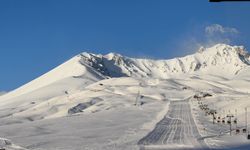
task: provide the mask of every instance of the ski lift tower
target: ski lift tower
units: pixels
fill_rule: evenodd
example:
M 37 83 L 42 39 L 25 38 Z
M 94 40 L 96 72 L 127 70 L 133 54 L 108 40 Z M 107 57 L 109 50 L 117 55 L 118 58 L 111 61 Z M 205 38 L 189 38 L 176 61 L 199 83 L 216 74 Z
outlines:
M 213 125 L 215 122 L 215 114 L 217 114 L 216 110 L 210 110 L 210 114 L 212 114 L 213 118 Z
M 70 93 L 66 90 L 64 93 L 66 94 L 68 100 L 70 101 L 69 94 Z
M 245 107 L 245 121 L 246 125 L 245 130 L 247 137 L 248 141 L 250 139 L 250 135 L 248 129 L 248 116 L 247 112 L 248 114 L 247 109 L 249 107 Z
M 236 130 L 237 128 L 237 121 L 238 123 L 237 116 L 237 109 L 235 109 L 235 117 L 234 122 L 236 126 Z
M 247 113 L 247 107 L 245 107 L 245 125 L 246 133 L 249 134 L 247 133 L 248 129 L 247 130 L 248 126 L 247 123 L 248 125 Z
M 138 91 L 135 101 L 135 104 L 134 104 L 136 107 L 140 98 L 140 91 Z
M 232 127 L 232 118 L 235 116 L 233 114 L 229 114 L 228 113 L 227 118 L 229 118 L 230 131 L 230 135 L 231 137 Z
M 144 86 L 142 85 L 144 84 L 140 82 L 139 85 L 138 93 L 137 94 L 134 105 L 137 106 L 139 99 L 140 101 L 141 96 L 140 91 L 140 87 Z

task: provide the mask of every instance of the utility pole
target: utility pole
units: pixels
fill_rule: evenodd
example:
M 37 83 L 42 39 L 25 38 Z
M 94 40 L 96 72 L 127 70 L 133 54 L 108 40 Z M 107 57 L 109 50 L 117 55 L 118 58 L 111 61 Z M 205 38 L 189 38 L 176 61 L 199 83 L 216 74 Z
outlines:
M 69 92 L 67 91 L 65 91 L 66 96 L 67 94 L 67 99 L 70 100 L 69 96 Z
M 232 117 L 235 117 L 231 114 L 228 114 L 227 117 L 229 118 L 230 130 L 230 135 L 231 137 L 232 127 Z
M 237 122 L 238 124 L 237 115 L 237 109 L 235 109 L 235 118 L 236 130 L 237 128 Z
M 245 117 L 246 129 L 246 134 L 248 134 L 247 123 L 248 125 L 247 120 L 248 122 L 247 117 L 247 107 L 245 107 Z
M 216 110 L 211 110 L 210 113 L 212 114 L 213 118 L 213 125 L 215 122 L 215 118 Z
M 133 105 L 137 106 L 138 100 L 140 96 L 140 92 L 139 90 L 136 97 L 135 104 Z

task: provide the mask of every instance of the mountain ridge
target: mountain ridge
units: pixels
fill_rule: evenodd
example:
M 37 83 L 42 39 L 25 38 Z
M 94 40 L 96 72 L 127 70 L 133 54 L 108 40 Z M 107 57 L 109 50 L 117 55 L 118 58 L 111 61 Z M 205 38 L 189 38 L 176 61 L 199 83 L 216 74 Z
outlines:
M 32 81 L 0 97 L 0 100 L 4 100 L 3 104 L 8 103 L 8 99 L 21 97 L 25 97 L 25 94 L 35 92 L 44 98 L 57 96 L 67 91 L 74 91 L 79 90 L 93 83 L 104 79 L 118 77 L 154 78 L 167 79 L 184 75 L 201 74 L 219 76 L 230 79 L 236 77 L 243 70 L 247 73 L 246 69 L 249 69 L 249 55 L 243 46 L 232 46 L 224 44 L 218 44 L 208 48 L 200 48 L 196 53 L 182 57 L 175 58 L 166 60 L 162 59 L 160 60 L 148 59 L 132 58 L 120 55 L 121 54 L 111 53 L 104 55 L 83 52 L 60 65 L 54 69 Z M 39 89 L 45 89 L 45 90 L 52 91 L 50 96 L 45 97 L 43 93 L 39 93 Z M 70 83 L 70 85 L 66 85 L 65 83 Z M 56 87 L 56 92 L 53 92 Z
M 97 71 L 108 77 L 134 76 L 139 77 L 145 77 L 168 78 L 169 75 L 185 73 L 195 73 L 199 71 L 205 70 L 209 71 L 209 67 L 219 66 L 226 65 L 233 65 L 233 67 L 224 66 L 230 69 L 226 69 L 227 75 L 229 70 L 232 75 L 238 73 L 241 69 L 250 64 L 249 58 L 249 54 L 243 46 L 232 46 L 224 44 L 218 44 L 212 47 L 208 48 L 201 47 L 196 53 L 182 57 L 164 60 L 165 59 L 158 60 L 148 59 L 132 58 L 128 57 L 115 53 L 111 53 L 104 55 L 88 53 L 83 53 L 79 55 L 82 57 L 81 62 L 90 66 Z M 158 67 L 158 73 L 154 70 Z

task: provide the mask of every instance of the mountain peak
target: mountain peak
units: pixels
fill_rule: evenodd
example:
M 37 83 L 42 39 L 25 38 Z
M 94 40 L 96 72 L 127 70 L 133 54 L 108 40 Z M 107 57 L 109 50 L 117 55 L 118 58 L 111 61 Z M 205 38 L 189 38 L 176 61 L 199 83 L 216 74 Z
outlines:
M 113 58 L 113 60 L 119 58 L 123 56 L 117 53 L 112 52 L 110 53 L 109 53 L 103 56 L 104 57 L 108 59 L 108 60 L 112 60 Z
M 233 46 L 226 44 L 221 43 L 217 44 L 213 46 L 205 48 L 206 47 L 201 46 L 198 50 L 199 53 L 201 53 L 205 51 L 210 51 L 227 53 L 233 53 L 238 54 L 242 56 L 248 56 L 248 53 L 244 46 Z
M 243 68 L 250 64 L 249 56 L 246 50 L 243 46 L 232 46 L 225 44 L 217 44 L 209 48 L 201 47 L 197 53 L 183 57 L 166 60 L 137 59 L 133 58 L 125 57 L 119 54 L 115 53 L 109 53 L 105 55 L 99 55 L 88 53 L 82 53 L 83 58 L 81 62 L 83 62 L 94 69 L 96 71 L 101 73 L 102 75 L 110 77 L 133 76 L 144 77 L 167 78 L 172 75 L 181 74 L 189 74 L 201 72 L 210 74 L 210 73 L 218 75 L 228 75 L 233 76 L 239 72 Z

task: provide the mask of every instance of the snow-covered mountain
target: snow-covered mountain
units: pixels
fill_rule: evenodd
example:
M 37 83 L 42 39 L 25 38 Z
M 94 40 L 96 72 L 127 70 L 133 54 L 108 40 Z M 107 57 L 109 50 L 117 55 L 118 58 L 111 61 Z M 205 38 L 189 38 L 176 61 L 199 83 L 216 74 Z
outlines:
M 113 53 L 110 53 L 106 55 L 99 55 L 85 52 L 76 56 L 42 76 L 7 94 L 0 97 L 1 105 L 12 102 L 17 98 L 20 103 L 22 103 L 21 99 L 28 99 L 26 98 L 19 98 L 27 94 L 32 93 L 32 95 L 27 97 L 32 99 L 37 98 L 42 100 L 61 95 L 66 92 L 72 92 L 76 90 L 79 90 L 97 81 L 108 78 L 119 77 L 135 77 L 167 79 L 174 76 L 196 74 L 200 74 L 220 76 L 227 78 L 235 78 L 243 70 L 248 69 L 250 61 L 250 58 L 247 52 L 243 46 L 232 46 L 224 44 L 218 44 L 208 48 L 200 48 L 196 53 L 184 57 L 165 60 L 142 59 L 132 58 Z M 8 99 L 12 99 L 12 101 L 8 101 Z
M 79 54 L 81 58 L 80 62 L 85 66 L 90 66 L 94 70 L 100 73 L 104 76 L 111 77 L 120 77 L 124 76 L 141 77 L 167 78 L 172 75 L 180 74 L 201 73 L 206 73 L 210 74 L 221 75 L 231 77 L 239 73 L 239 71 L 249 65 L 249 56 L 246 50 L 241 46 L 231 46 L 224 44 L 218 44 L 212 47 L 208 48 L 202 47 L 194 54 L 179 58 L 167 60 L 138 59 L 126 57 L 119 54 L 112 53 L 105 55 L 98 55 L 86 53 Z
M 46 149 L 82 149 L 83 146 L 87 149 L 137 149 L 137 141 L 150 132 L 156 123 L 162 119 L 168 109 L 168 105 L 170 101 L 182 100 L 191 100 L 194 95 L 198 93 L 202 94 L 206 92 L 213 95 L 207 99 L 204 99 L 204 103 L 217 110 L 230 110 L 238 109 L 238 116 L 239 126 L 244 126 L 244 107 L 250 107 L 250 101 L 248 101 L 250 94 L 250 60 L 249 55 L 244 47 L 240 46 L 233 46 L 222 44 L 218 44 L 208 48 L 201 48 L 194 54 L 183 57 L 166 60 L 161 60 L 130 58 L 119 54 L 112 53 L 105 55 L 100 55 L 89 53 L 82 53 L 74 57 L 47 73 L 17 89 L 0 96 L 0 130 L 1 136 L 11 140 L 19 145 L 33 149 L 37 148 Z M 218 133 L 219 127 L 210 126 L 208 131 Z M 215 145 L 211 140 L 211 145 Z M 209 121 L 209 118 L 203 119 Z M 197 125 L 202 126 L 198 122 Z

